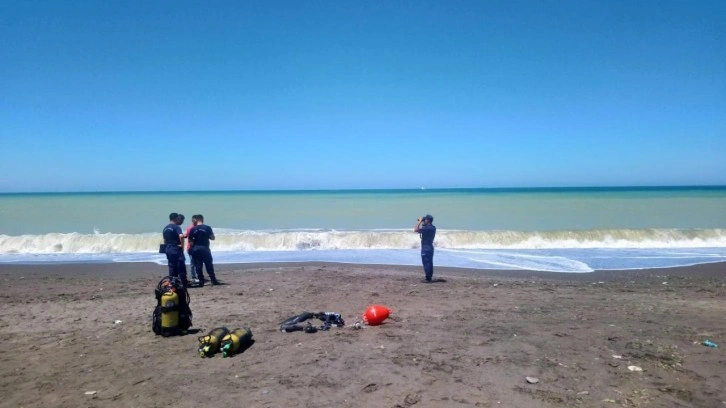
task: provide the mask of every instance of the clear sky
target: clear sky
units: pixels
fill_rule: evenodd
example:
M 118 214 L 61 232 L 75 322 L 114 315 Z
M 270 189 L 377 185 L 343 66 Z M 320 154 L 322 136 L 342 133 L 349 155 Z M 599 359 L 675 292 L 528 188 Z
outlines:
M 35 191 L 276 189 L 654 185 L 726 184 L 726 1 L 370 1 L 18 1 L 0 0 L 0 192 Z

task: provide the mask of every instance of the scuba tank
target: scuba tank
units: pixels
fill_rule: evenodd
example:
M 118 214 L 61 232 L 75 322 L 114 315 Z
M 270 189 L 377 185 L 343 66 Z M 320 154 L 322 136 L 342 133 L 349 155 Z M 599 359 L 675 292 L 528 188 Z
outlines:
M 220 348 L 224 357 L 228 357 L 239 351 L 241 345 L 246 344 L 252 339 L 252 333 L 249 327 L 245 326 L 245 327 L 236 329 L 231 332 L 225 336 L 222 340 Z
M 220 343 L 223 338 L 229 334 L 229 330 L 225 327 L 213 328 L 206 336 L 199 337 L 199 342 L 200 344 L 198 350 L 200 357 L 212 357 L 219 349 Z
M 173 277 L 164 277 L 158 284 L 155 290 L 155 296 L 157 304 L 152 314 L 152 329 L 155 334 L 166 337 L 172 335 L 185 334 L 192 324 L 192 312 L 190 308 L 190 298 L 188 292 L 179 278 Z
M 179 319 L 179 296 L 173 288 L 161 294 L 161 333 L 164 337 L 178 333 Z

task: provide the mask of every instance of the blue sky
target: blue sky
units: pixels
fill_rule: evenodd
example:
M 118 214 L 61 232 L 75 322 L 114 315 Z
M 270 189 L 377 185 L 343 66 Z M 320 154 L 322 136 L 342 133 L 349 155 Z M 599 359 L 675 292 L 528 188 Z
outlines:
M 81 1 L 71 1 L 4 1 L 0 3 L 0 131 L 2 150 L 0 192 L 42 191 L 374 188 L 726 184 L 726 1 L 486 1 L 396 2 Z

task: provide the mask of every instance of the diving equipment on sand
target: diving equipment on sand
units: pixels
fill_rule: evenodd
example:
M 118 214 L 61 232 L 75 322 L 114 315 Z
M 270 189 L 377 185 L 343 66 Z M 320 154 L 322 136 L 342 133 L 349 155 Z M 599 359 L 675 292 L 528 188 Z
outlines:
M 334 325 L 338 327 L 344 327 L 345 323 L 342 317 L 339 313 L 331 312 L 321 312 L 314 316 L 323 321 L 323 325 L 319 328 L 324 331 L 328 330 Z
M 252 339 L 252 333 L 250 328 L 246 326 L 234 330 L 228 334 L 222 339 L 220 349 L 222 351 L 223 357 L 228 357 L 240 351 L 242 346 L 246 346 Z
M 287 319 L 281 323 L 280 330 L 283 332 L 302 331 L 303 327 L 299 323 L 303 322 L 315 316 L 310 312 L 304 312 L 300 314 Z
M 166 337 L 172 335 L 182 334 L 186 332 L 192 324 L 192 313 L 189 306 L 190 300 L 189 295 L 180 279 L 172 277 L 165 277 L 160 281 L 155 290 L 155 296 L 157 301 L 157 305 L 152 315 L 152 329 L 155 334 Z
M 318 313 L 304 312 L 286 320 L 281 323 L 280 330 L 282 332 L 304 331 L 307 333 L 313 333 L 318 330 L 311 330 L 314 328 L 310 323 L 305 327 L 299 324 L 309 319 L 314 317 L 321 320 L 323 323 L 319 329 L 325 331 L 330 329 L 334 325 L 338 327 L 344 327 L 345 323 L 342 317 L 339 313 L 331 312 L 320 312 Z
M 229 334 L 229 330 L 225 327 L 219 327 L 213 329 L 205 336 L 199 337 L 199 346 L 198 350 L 200 357 L 211 357 L 219 350 L 220 344 L 223 338 Z

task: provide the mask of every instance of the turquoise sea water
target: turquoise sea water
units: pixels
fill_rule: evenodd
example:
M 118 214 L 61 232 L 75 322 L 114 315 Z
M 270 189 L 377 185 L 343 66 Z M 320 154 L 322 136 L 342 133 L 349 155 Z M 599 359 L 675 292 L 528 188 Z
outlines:
M 661 188 L 591 188 L 304 191 L 11 194 L 0 195 L 0 262 L 42 262 L 151 261 L 165 263 L 163 256 L 155 253 L 162 228 L 167 222 L 169 212 L 182 212 L 190 219 L 192 214 L 201 213 L 218 234 L 213 249 L 216 262 L 330 261 L 363 263 L 418 264 L 418 236 L 410 231 L 417 217 L 430 212 L 438 228 L 436 265 L 482 268 L 511 268 L 579 272 L 601 269 L 643 268 L 684 265 L 726 260 L 726 187 L 669 187 Z

